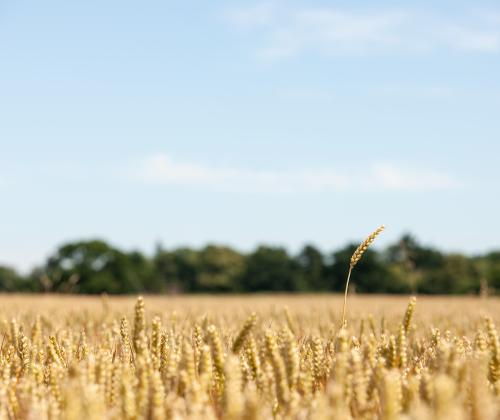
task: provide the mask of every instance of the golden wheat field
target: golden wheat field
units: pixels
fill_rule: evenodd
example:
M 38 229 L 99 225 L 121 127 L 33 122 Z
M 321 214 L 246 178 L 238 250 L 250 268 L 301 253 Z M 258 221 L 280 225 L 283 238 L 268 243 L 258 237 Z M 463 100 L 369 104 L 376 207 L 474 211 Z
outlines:
M 345 327 L 341 328 L 343 296 L 333 295 L 296 295 L 156 297 L 91 297 L 2 295 L 0 299 L 0 419 L 289 419 L 500 419 L 500 347 L 496 327 L 500 318 L 500 300 L 465 297 L 418 297 L 350 296 Z

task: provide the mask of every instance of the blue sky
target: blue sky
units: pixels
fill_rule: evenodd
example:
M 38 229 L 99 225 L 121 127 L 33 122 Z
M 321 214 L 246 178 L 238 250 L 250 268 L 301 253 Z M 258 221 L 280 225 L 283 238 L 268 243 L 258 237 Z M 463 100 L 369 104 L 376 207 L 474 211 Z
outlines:
M 448 250 L 475 253 L 499 247 L 500 63 L 500 4 L 486 1 L 352 2 L 343 1 L 197 2 L 87 0 L 83 2 L 6 0 L 0 6 L 0 262 L 25 270 L 42 260 L 64 241 L 99 236 L 118 246 L 151 252 L 159 240 L 167 247 L 182 245 L 200 246 L 208 242 L 225 243 L 247 251 L 262 242 L 286 246 L 294 252 L 304 243 L 313 242 L 326 251 L 361 238 L 383 222 L 388 228 L 379 244 L 395 240 L 402 232 L 412 231 L 422 242 Z

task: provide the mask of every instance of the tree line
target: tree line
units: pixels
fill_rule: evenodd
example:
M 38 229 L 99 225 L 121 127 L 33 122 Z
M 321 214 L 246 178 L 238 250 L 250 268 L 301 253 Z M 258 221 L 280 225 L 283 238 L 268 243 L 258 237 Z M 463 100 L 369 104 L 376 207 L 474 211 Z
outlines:
M 92 240 L 67 243 L 61 246 L 40 266 L 23 276 L 10 267 L 0 266 L 0 292 L 50 292 L 96 294 L 100 293 L 121 294 L 146 292 L 189 293 L 302 292 L 339 292 L 343 290 L 350 259 L 358 244 L 349 244 L 333 252 L 324 253 L 312 245 L 306 245 L 296 254 L 291 254 L 283 247 L 261 245 L 251 252 L 243 253 L 226 246 L 208 245 L 200 249 L 187 248 L 165 249 L 159 246 L 153 256 L 149 257 L 138 251 L 126 252 L 100 240 Z M 444 253 L 432 247 L 423 246 L 410 235 L 404 235 L 399 241 L 381 250 L 369 249 L 356 267 L 351 282 L 354 291 L 364 293 L 478 294 L 483 293 L 493 293 L 500 288 L 500 251 L 474 256 Z

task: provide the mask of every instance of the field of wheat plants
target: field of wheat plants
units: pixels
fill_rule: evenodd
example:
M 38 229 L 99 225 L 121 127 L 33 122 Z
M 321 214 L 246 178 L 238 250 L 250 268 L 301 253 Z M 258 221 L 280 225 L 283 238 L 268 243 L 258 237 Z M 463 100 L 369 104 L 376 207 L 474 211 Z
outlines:
M 410 419 L 496 419 L 500 412 L 500 348 L 496 325 L 500 313 L 497 299 L 462 298 L 350 297 L 349 315 L 343 328 L 341 321 L 342 298 L 338 296 L 163 297 L 111 298 L 12 296 L 0 296 L 0 419 L 167 419 L 171 418 L 212 419 L 292 418 L 297 419 L 361 418 Z

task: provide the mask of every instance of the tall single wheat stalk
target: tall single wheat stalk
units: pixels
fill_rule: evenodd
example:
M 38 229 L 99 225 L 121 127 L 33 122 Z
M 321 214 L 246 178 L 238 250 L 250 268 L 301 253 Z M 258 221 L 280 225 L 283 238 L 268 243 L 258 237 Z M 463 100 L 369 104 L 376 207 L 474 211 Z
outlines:
M 342 319 L 341 328 L 344 328 L 345 324 L 345 319 L 347 300 L 347 296 L 349 283 L 351 274 L 353 269 L 360 259 L 365 252 L 379 234 L 386 228 L 383 224 L 373 232 L 360 244 L 351 257 L 349 269 L 346 284 L 344 297 L 344 301 L 342 315 Z

